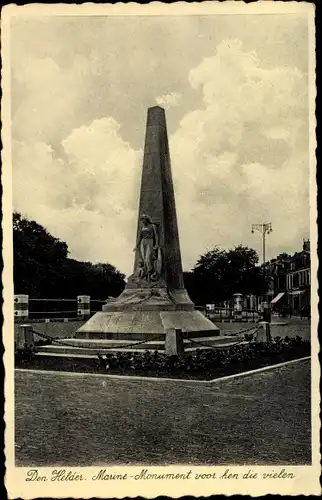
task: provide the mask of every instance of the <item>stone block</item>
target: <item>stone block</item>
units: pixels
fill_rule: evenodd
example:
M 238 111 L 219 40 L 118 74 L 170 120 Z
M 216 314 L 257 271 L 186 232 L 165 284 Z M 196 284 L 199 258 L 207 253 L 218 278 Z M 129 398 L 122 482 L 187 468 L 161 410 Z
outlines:
M 27 347 L 31 348 L 33 350 L 35 349 L 34 336 L 32 325 L 28 324 L 19 324 L 18 327 L 17 332 L 15 338 L 15 348 L 19 350 L 24 348 Z
M 270 328 L 270 324 L 267 322 L 263 321 L 258 323 L 259 327 L 259 330 L 257 331 L 256 338 L 255 337 L 256 342 L 267 342 L 271 340 Z
M 165 353 L 168 355 L 176 355 L 180 354 L 184 352 L 184 345 L 182 335 L 182 331 L 179 329 L 170 328 L 166 333 L 165 346 Z

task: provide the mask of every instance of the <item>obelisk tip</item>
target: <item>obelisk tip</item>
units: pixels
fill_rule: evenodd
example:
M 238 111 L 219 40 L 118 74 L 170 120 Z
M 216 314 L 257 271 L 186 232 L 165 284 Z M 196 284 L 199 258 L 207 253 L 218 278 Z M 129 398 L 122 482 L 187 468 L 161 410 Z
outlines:
M 161 110 L 161 112 L 164 112 L 164 108 L 160 107 L 162 106 L 156 105 L 148 108 L 148 112 L 151 110 Z
M 165 116 L 165 109 L 157 105 L 152 107 L 148 108 L 147 118 L 147 122 L 148 126 L 153 125 L 158 125 L 165 126 L 166 121 Z

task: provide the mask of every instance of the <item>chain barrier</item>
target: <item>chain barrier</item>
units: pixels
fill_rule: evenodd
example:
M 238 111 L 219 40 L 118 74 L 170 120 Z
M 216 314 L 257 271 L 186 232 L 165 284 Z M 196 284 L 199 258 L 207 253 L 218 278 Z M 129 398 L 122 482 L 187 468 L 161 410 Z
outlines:
M 37 334 L 39 336 L 58 344 L 63 346 L 76 348 L 93 348 L 93 345 L 77 345 L 61 341 L 55 338 L 40 332 L 38 332 L 33 329 L 33 333 Z M 104 346 L 104 350 L 107 349 L 115 349 L 126 348 L 143 344 L 149 341 L 149 340 L 153 340 L 154 341 L 164 339 L 164 334 L 159 336 L 152 339 L 145 339 L 141 341 L 137 341 L 129 344 L 126 344 L 114 346 Z
M 214 346 L 213 346 L 209 344 L 205 344 L 201 342 L 199 342 L 195 340 L 190 338 L 189 341 L 197 345 L 208 348 L 216 350 L 224 348 L 223 347 L 222 345 Z M 244 342 L 244 340 L 240 340 L 230 345 L 229 347 L 233 347 L 240 344 L 240 343 Z
M 33 333 L 43 338 L 59 345 L 67 347 L 93 349 L 93 345 L 77 345 L 62 341 L 41 332 L 39 332 L 33 329 Z M 108 346 L 104 346 L 104 350 L 113 349 L 117 349 L 128 348 L 144 344 L 150 340 L 154 341 L 164 339 L 165 335 L 163 334 L 153 339 L 145 339 L 141 341 L 137 341 L 130 343 L 119 345 Z M 259 330 L 259 327 L 254 327 L 253 327 L 236 332 L 233 333 L 234 336 L 249 332 L 249 331 L 254 330 L 253 335 Z M 215 349 L 219 349 L 221 346 L 219 345 L 215 347 L 207 344 L 204 344 L 188 337 L 188 340 L 196 344 L 206 347 Z M 231 344 L 233 346 L 238 345 L 244 341 L 244 339 Z
M 199 342 L 194 339 L 189 338 L 189 341 L 198 345 L 216 350 L 221 349 L 222 349 L 222 345 L 213 346 L 209 344 L 205 344 L 201 342 Z M 239 345 L 244 342 L 244 339 L 240 339 L 242 340 L 232 343 L 229 347 L 233 347 Z M 253 333 L 253 336 L 259 329 L 259 327 L 256 327 Z M 249 331 L 250 329 L 246 330 Z M 255 327 L 251 328 L 254 329 L 254 328 Z
M 255 329 L 257 330 L 260 328 L 255 326 L 252 326 L 252 327 L 245 329 L 235 332 L 231 332 L 230 336 L 231 335 L 239 335 L 243 333 L 246 333 L 250 331 Z

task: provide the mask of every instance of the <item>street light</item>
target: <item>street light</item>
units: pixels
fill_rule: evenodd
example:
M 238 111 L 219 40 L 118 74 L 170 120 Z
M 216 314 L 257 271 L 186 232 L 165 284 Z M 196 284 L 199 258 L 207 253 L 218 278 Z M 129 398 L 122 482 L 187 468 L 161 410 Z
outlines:
M 251 233 L 254 233 L 254 231 L 258 231 L 261 232 L 262 236 L 262 240 L 263 258 L 263 264 L 265 264 L 265 259 L 266 261 L 265 255 L 266 247 L 265 249 L 266 239 L 266 234 L 270 234 L 272 231 L 272 224 L 270 223 L 264 223 L 260 224 L 252 224 L 252 228 Z

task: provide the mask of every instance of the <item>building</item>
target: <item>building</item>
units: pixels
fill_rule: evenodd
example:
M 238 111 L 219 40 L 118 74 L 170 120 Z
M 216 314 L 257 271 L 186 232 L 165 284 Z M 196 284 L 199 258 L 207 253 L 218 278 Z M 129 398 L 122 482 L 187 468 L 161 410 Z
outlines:
M 311 280 L 310 257 L 310 241 L 303 241 L 303 248 L 301 252 L 294 254 L 290 263 L 286 276 L 286 284 L 288 305 L 294 314 L 299 314 L 310 309 L 310 301 L 311 297 L 310 294 Z
M 285 310 L 294 315 L 299 315 L 304 312 L 306 315 L 310 309 L 310 289 L 311 281 L 310 258 L 310 240 L 304 240 L 302 251 L 298 252 L 291 256 L 286 254 L 282 254 L 265 265 L 266 270 L 273 279 L 274 283 L 273 287 L 274 293 L 274 298 L 272 298 L 272 289 L 269 294 L 268 299 L 274 309 L 278 311 Z
M 243 310 L 262 310 L 264 303 L 271 303 L 272 310 L 276 312 L 297 315 L 308 316 L 310 311 L 311 296 L 310 295 L 311 277 L 310 262 L 310 240 L 304 240 L 302 250 L 292 255 L 283 253 L 262 265 L 268 284 L 268 289 L 265 295 L 258 296 L 250 295 L 243 297 Z

